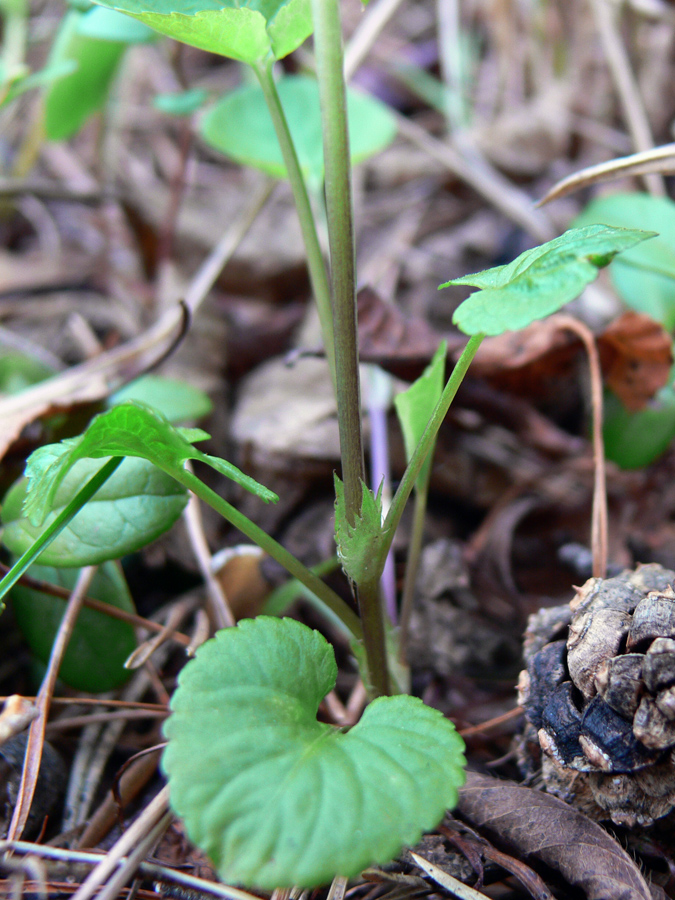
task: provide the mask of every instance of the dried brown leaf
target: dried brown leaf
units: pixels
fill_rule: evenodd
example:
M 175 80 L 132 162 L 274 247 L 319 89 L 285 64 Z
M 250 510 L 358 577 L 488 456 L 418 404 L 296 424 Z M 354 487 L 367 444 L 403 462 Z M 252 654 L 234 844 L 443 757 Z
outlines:
M 364 287 L 358 293 L 359 354 L 362 362 L 375 363 L 398 377 L 412 381 L 422 372 L 439 346 L 442 337 L 421 318 L 409 318 L 403 315 L 396 306 L 383 300 L 372 288 Z M 448 341 L 449 353 L 462 348 L 466 342 L 465 336 L 449 336 Z
M 584 890 L 589 900 L 652 900 L 649 887 L 632 859 L 607 832 L 580 812 L 553 796 L 510 782 L 505 782 L 474 773 L 467 773 L 467 782 L 460 792 L 460 800 L 456 811 L 476 828 L 489 832 L 491 836 L 519 853 L 521 857 L 535 859 L 556 870 L 571 884 Z
M 629 311 L 612 323 L 597 340 L 606 382 L 617 395 L 628 410 L 635 411 L 642 409 L 653 395 L 666 384 L 672 363 L 671 339 L 658 322 L 643 314 Z
M 667 174 L 675 172 L 675 144 L 670 143 L 659 147 L 588 167 L 561 180 L 547 192 L 537 205 L 541 206 L 553 200 L 558 199 L 570 193 L 593 184 L 624 177 L 650 174 L 654 173 Z

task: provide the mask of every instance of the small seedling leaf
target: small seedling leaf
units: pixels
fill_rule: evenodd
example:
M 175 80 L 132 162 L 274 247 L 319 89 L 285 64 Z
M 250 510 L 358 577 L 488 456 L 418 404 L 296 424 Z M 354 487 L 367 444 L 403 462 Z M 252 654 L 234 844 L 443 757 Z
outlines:
M 609 264 L 617 254 L 655 236 L 655 232 L 649 232 L 603 225 L 592 225 L 581 228 L 570 229 L 558 238 L 523 253 L 511 263 L 449 281 L 439 287 L 467 284 L 481 288 L 459 306 L 453 315 L 453 321 L 464 333 L 495 335 L 520 329 L 556 311 L 579 295 L 587 284 L 593 281 L 601 268 Z
M 46 93 L 44 103 L 45 131 L 50 140 L 66 140 L 75 134 L 82 126 L 90 115 L 100 110 L 105 104 L 113 79 L 126 48 L 126 44 L 118 41 L 100 40 L 80 35 L 78 30 L 84 14 L 76 10 L 70 10 L 63 19 L 53 46 L 50 58 L 50 67 L 66 62 L 77 65 L 75 71 L 53 83 Z
M 59 670 L 59 678 L 74 689 L 89 692 L 102 692 L 114 690 L 127 681 L 131 673 L 124 668 L 124 663 L 137 644 L 133 626 L 85 606 L 79 613 Z M 21 585 L 15 585 L 10 595 L 16 621 L 36 657 L 44 663 L 48 662 L 54 640 L 65 610 L 64 600 Z M 88 596 L 127 612 L 136 612 L 119 564 L 107 561 L 98 569 L 87 591 Z M 76 569 L 60 569 L 38 565 L 32 566 L 29 573 L 32 578 L 72 590 L 79 574 Z
M 222 631 L 198 649 L 195 659 L 182 670 L 165 731 L 169 742 L 161 764 L 168 775 L 172 807 L 185 822 L 190 838 L 210 856 L 224 880 L 268 890 L 275 887 L 316 886 L 327 883 L 336 875 L 354 877 L 366 866 L 390 860 L 404 844 L 414 844 L 424 830 L 433 827 L 457 799 L 457 789 L 463 782 L 463 743 L 449 721 L 415 697 L 403 696 L 376 699 L 366 710 L 360 722 L 347 733 L 315 719 L 319 703 L 334 686 L 337 672 L 333 650 L 320 634 L 293 620 L 259 617 Z
M 410 460 L 425 430 L 434 409 L 440 399 L 443 390 L 447 342 L 443 340 L 431 361 L 422 374 L 407 390 L 395 396 L 394 402 L 398 418 L 402 429 L 407 460 Z M 425 477 L 431 464 L 431 454 L 425 462 L 419 475 L 420 481 Z
M 153 104 L 155 108 L 166 114 L 179 117 L 188 116 L 194 113 L 205 104 L 209 96 L 207 91 L 202 89 L 193 89 L 178 93 L 166 93 L 157 95 L 153 100 Z
M 617 258 L 608 271 L 617 291 L 626 304 L 637 311 L 646 313 L 659 322 L 670 332 L 675 328 L 675 201 L 666 197 L 657 197 L 638 192 L 616 194 L 593 201 L 574 222 L 577 227 L 599 222 L 622 227 L 629 227 L 638 222 L 642 228 L 652 229 L 659 233 L 654 239 L 637 245 Z
M 381 573 L 380 549 L 384 538 L 382 523 L 382 483 L 376 495 L 362 482 L 362 502 L 360 515 L 352 525 L 348 520 L 344 492 L 344 485 L 336 474 L 334 478 L 336 499 L 335 506 L 335 535 L 338 557 L 343 569 L 352 581 L 359 584 L 378 578 Z
M 106 457 L 137 457 L 147 460 L 172 477 L 180 477 L 186 460 L 195 459 L 207 464 L 267 502 L 277 500 L 277 496 L 228 462 L 208 455 L 192 446 L 191 440 L 203 440 L 209 435 L 199 429 L 183 429 L 172 426 L 161 413 L 137 401 L 127 401 L 94 418 L 84 433 L 78 437 L 40 448 L 30 456 L 26 468 L 29 484 L 24 513 L 34 526 L 39 526 L 51 508 L 56 493 L 63 478 L 77 460 L 86 458 L 99 459 Z
M 108 400 L 106 404 L 110 407 L 132 400 L 138 401 L 158 411 L 172 424 L 200 419 L 211 412 L 213 405 L 207 394 L 190 384 L 181 380 L 150 374 L 134 380 L 116 392 Z M 206 438 L 196 438 L 189 443 L 193 443 L 196 440 Z
M 144 547 L 170 528 L 181 514 L 187 502 L 188 492 L 171 477 L 143 459 L 127 459 L 43 552 L 39 558 L 41 564 L 60 567 L 79 567 L 119 558 Z M 102 465 L 100 460 L 80 459 L 66 472 L 53 494 L 49 492 L 51 512 L 45 517 L 32 523 L 25 512 L 27 494 L 33 486 L 23 477 L 11 487 L 5 498 L 2 510 L 3 542 L 17 557 L 25 552 Z M 47 445 L 36 461 L 28 462 L 31 478 L 45 479 L 42 489 L 36 486 L 36 490 L 49 491 L 49 460 L 56 466 L 69 449 L 60 445 Z
M 244 6 L 240 0 L 105 0 L 98 0 L 102 6 L 128 13 L 163 34 L 201 49 L 250 64 L 262 61 L 269 56 L 280 59 L 293 51 L 312 33 L 310 0 L 247 0 Z
M 200 128 L 201 135 L 208 144 L 240 163 L 255 167 L 277 178 L 286 178 L 286 170 L 274 128 L 261 88 L 257 85 L 247 85 L 229 93 L 204 115 Z M 310 183 L 318 187 L 323 183 L 324 173 L 322 127 L 317 80 L 306 76 L 285 76 L 278 81 L 277 88 L 293 139 L 301 169 Z M 351 161 L 353 165 L 369 158 L 386 147 L 395 138 L 396 122 L 388 108 L 374 98 L 350 89 L 347 96 Z

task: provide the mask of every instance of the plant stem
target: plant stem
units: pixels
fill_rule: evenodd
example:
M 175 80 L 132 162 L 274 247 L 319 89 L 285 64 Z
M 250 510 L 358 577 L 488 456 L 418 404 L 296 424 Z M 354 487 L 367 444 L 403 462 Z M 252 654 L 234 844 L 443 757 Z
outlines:
M 0 601 L 14 585 L 29 567 L 69 523 L 79 511 L 93 496 L 122 462 L 123 457 L 114 457 L 109 460 L 87 483 L 68 504 L 45 531 L 40 536 L 22 555 L 0 582 Z
M 209 505 L 247 537 L 256 543 L 261 549 L 287 569 L 287 571 L 311 591 L 343 622 L 345 626 L 357 640 L 362 640 L 362 628 L 358 617 L 336 593 L 292 554 L 238 510 L 203 483 L 197 476 L 183 468 L 180 474 L 172 471 L 172 476 Z
M 325 176 L 325 189 L 330 257 L 331 285 L 334 325 L 338 412 L 342 470 L 347 521 L 353 525 L 361 513 L 362 485 L 365 475 L 362 438 L 357 329 L 355 258 L 350 160 L 340 12 L 338 0 L 311 0 L 314 31 L 314 43 L 321 110 Z M 390 694 L 390 682 L 386 654 L 379 576 L 375 582 L 354 586 L 362 623 L 369 679 L 374 696 Z
M 333 335 L 333 319 L 330 290 L 325 261 L 322 253 L 307 189 L 288 124 L 273 76 L 273 59 L 252 65 L 261 87 L 276 132 L 293 195 L 305 248 L 310 279 L 319 315 L 326 354 L 334 387 L 337 394 L 337 385 L 334 340 Z
M 410 620 L 413 605 L 414 591 L 421 552 L 428 493 L 431 471 L 429 466 L 425 476 L 416 484 L 411 534 L 407 557 L 399 623 L 399 661 L 405 664 Z
M 380 552 L 383 560 L 388 551 L 407 501 L 414 487 L 421 469 L 433 445 L 440 427 L 463 379 L 485 335 L 477 334 L 470 338 L 454 368 L 443 391 L 442 395 L 412 456 L 393 499 L 384 523 L 385 538 Z

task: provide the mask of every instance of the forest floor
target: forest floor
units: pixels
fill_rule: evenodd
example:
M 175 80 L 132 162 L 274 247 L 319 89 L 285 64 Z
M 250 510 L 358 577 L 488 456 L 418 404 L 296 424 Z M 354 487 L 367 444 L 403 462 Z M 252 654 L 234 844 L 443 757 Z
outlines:
M 155 95 L 197 87 L 216 97 L 242 83 L 241 65 L 163 40 L 127 52 L 106 108 L 67 142 L 40 139 L 40 92 L 29 92 L 1 111 L 0 358 L 21 352 L 64 376 L 52 392 L 22 403 L 4 378 L 2 490 L 21 474 L 27 455 L 41 443 L 77 433 L 110 393 L 147 370 L 189 383 L 209 394 L 213 410 L 197 423 L 212 435 L 207 451 L 226 457 L 279 495 L 280 503 L 266 506 L 213 475 L 210 483 L 310 567 L 334 557 L 333 473 L 340 462 L 337 417 L 289 187 L 219 155 L 198 136 L 195 117 L 171 117 L 152 104 Z M 366 439 L 381 442 L 368 417 L 384 369 L 389 397 L 422 372 L 443 337 L 452 362 L 466 340 L 452 325 L 452 312 L 470 291 L 464 287 L 436 290 L 450 279 L 504 263 L 570 227 L 592 198 L 618 191 L 672 195 L 673 179 L 657 175 L 586 187 L 539 207 L 534 205 L 558 181 L 589 166 L 672 141 L 675 118 L 675 6 L 665 0 L 535 2 L 402 0 L 352 73 L 351 83 L 375 95 L 397 114 L 396 140 L 353 171 Z M 413 692 L 450 717 L 464 737 L 471 771 L 504 779 L 506 790 L 489 813 L 477 811 L 493 783 L 469 782 L 459 814 L 422 843 L 419 853 L 487 897 L 632 897 L 657 896 L 675 897 L 675 858 L 670 815 L 643 831 L 614 827 L 607 847 L 588 819 L 577 834 L 571 860 L 544 859 L 516 833 L 525 819 L 542 840 L 567 826 L 562 809 L 539 806 L 539 791 L 510 795 L 520 782 L 541 787 L 535 763 L 523 763 L 523 717 L 516 691 L 528 618 L 542 608 L 568 603 L 592 572 L 591 531 L 594 479 L 588 358 L 579 336 L 555 318 L 485 342 L 441 430 L 436 450 L 408 652 Z M 162 742 L 161 726 L 185 651 L 168 639 L 120 690 L 99 697 L 57 684 L 46 733 L 61 760 L 48 778 L 61 798 L 44 831 L 39 815 L 12 858 L 0 863 L 0 894 L 70 896 L 92 868 L 74 850 L 110 850 L 163 788 L 157 751 L 135 759 L 123 780 L 121 813 L 111 799 L 111 786 L 132 756 Z M 237 618 L 255 616 L 287 576 L 224 523 L 192 511 L 166 535 L 124 564 L 137 612 L 196 638 L 217 626 L 200 573 L 213 567 Z M 607 462 L 608 574 L 651 562 L 675 570 L 675 449 L 668 447 L 647 465 L 629 469 Z M 215 873 L 174 819 L 147 858 L 166 870 L 127 870 L 137 896 L 207 897 L 208 889 L 171 886 L 168 868 L 215 882 Z M 568 310 L 593 330 L 607 377 L 614 330 L 640 330 L 626 311 L 606 271 Z M 336 691 L 322 711 L 327 721 L 353 722 L 365 701 L 348 646 L 300 595 L 286 611 L 324 632 L 337 646 L 340 672 Z M 8 605 L 0 635 L 0 695 L 36 696 L 41 674 Z M 349 884 L 349 895 L 370 898 L 442 892 L 404 855 L 398 864 Z M 29 63 L 39 69 L 63 11 L 47 0 L 30 15 Z M 403 442 L 389 398 L 386 454 L 394 484 L 406 465 Z M 367 15 L 357 0 L 346 0 L 343 11 L 347 48 L 352 48 Z M 396 590 L 402 587 L 411 520 L 406 516 L 394 544 Z M 7 831 L 23 760 L 7 756 L 1 778 L 7 785 Z M 669 337 L 654 323 L 649 351 L 668 369 Z M 293 74 L 312 64 L 307 44 L 282 63 Z M 176 309 L 182 299 L 191 310 L 187 330 L 179 340 Z M 337 571 L 328 577 L 338 592 L 349 598 L 346 580 Z M 64 850 L 56 861 L 39 854 L 44 844 Z M 131 897 L 126 886 L 112 886 L 108 895 Z M 639 861 L 618 855 L 621 841 Z

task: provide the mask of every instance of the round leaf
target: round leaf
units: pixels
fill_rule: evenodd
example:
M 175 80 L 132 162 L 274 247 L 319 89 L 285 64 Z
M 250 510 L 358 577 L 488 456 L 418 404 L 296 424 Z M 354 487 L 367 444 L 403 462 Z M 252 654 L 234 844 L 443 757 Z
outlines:
M 244 6 L 240 0 L 109 0 L 99 5 L 128 13 L 162 34 L 204 50 L 252 64 L 263 60 L 270 55 L 279 60 L 293 51 L 308 37 L 312 30 L 310 0 L 247 0 Z
M 672 199 L 635 192 L 614 194 L 593 201 L 575 221 L 575 226 L 583 226 L 601 222 L 610 225 L 628 228 L 638 224 L 640 228 L 653 230 L 659 234 L 654 239 L 636 246 L 622 254 L 614 262 L 609 271 L 616 290 L 627 305 L 640 312 L 644 312 L 663 324 L 671 332 L 675 326 L 675 203 Z
M 180 515 L 187 502 L 187 491 L 172 478 L 143 459 L 128 458 L 39 557 L 41 564 L 63 567 L 78 567 L 115 559 L 140 549 L 170 528 Z M 64 478 L 54 496 L 52 510 L 40 525 L 33 525 L 22 512 L 27 490 L 27 479 L 23 478 L 16 482 L 6 495 L 2 509 L 3 543 L 17 556 L 21 555 L 49 525 L 101 466 L 101 460 L 84 459 L 76 462 Z
M 247 85 L 227 94 L 203 117 L 200 128 L 201 135 L 208 144 L 241 163 L 253 166 L 275 177 L 286 178 L 286 170 L 274 128 L 261 89 L 258 85 Z M 318 86 L 315 79 L 305 76 L 285 76 L 276 84 L 293 139 L 303 175 L 318 186 L 323 182 L 324 173 L 322 128 Z M 371 96 L 349 89 L 347 96 L 351 163 L 357 164 L 385 148 L 395 138 L 396 122 L 386 106 Z
M 404 844 L 417 842 L 423 830 L 435 826 L 447 808 L 457 801 L 457 787 L 463 783 L 463 741 L 441 713 L 408 696 L 378 699 L 367 708 L 360 722 L 347 733 L 315 720 L 319 702 L 335 684 L 336 666 L 332 648 L 320 634 L 293 620 L 259 617 L 218 633 L 182 671 L 165 732 L 170 741 L 163 758 L 174 809 L 184 818 L 190 837 L 209 854 L 226 880 L 266 889 L 295 885 L 311 887 L 330 881 L 336 874 L 351 877 L 369 865 L 390 860 Z
M 94 610 L 83 607 L 79 614 L 59 671 L 59 677 L 73 689 L 90 692 L 103 692 L 113 690 L 125 682 L 131 673 L 124 668 L 124 662 L 137 646 L 133 626 Z M 12 605 L 17 622 L 33 652 L 44 663 L 48 662 L 54 640 L 65 610 L 65 601 L 18 584 L 11 592 Z M 97 571 L 87 592 L 88 596 L 128 612 L 136 611 L 119 564 L 107 562 Z M 33 578 L 72 590 L 79 574 L 75 569 L 60 569 L 44 566 L 32 566 L 29 573 Z
M 198 419 L 207 415 L 211 412 L 213 405 L 207 394 L 190 384 L 181 380 L 150 374 L 134 380 L 113 394 L 107 401 L 108 406 L 118 405 L 130 400 L 136 400 L 151 407 L 166 417 L 167 421 L 174 424 Z

